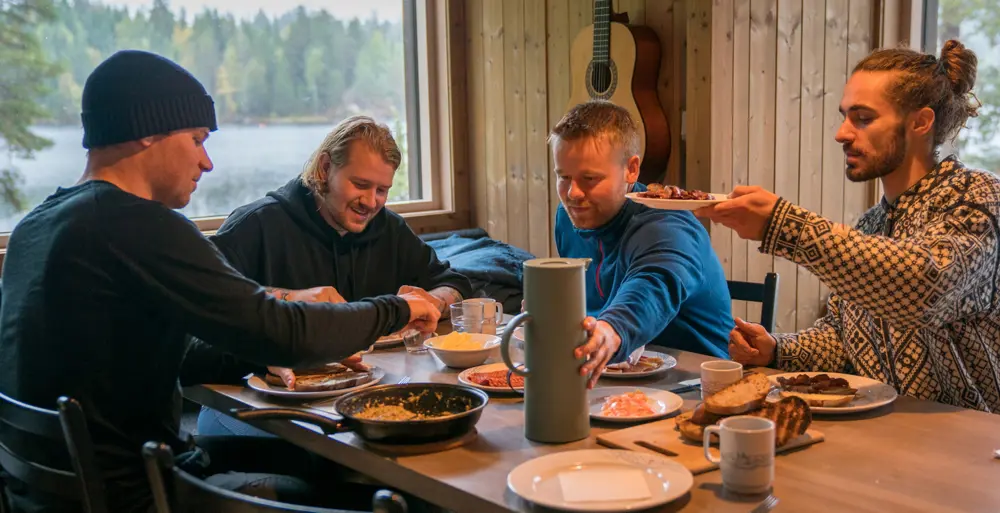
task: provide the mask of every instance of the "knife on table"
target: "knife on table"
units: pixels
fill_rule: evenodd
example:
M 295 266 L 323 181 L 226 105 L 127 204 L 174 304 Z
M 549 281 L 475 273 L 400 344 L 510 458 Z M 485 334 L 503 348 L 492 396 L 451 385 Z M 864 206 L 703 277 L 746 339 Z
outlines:
M 670 392 L 675 394 L 679 394 L 688 392 L 700 389 L 701 385 L 700 378 L 696 378 L 692 379 L 678 382 L 676 387 L 667 390 Z

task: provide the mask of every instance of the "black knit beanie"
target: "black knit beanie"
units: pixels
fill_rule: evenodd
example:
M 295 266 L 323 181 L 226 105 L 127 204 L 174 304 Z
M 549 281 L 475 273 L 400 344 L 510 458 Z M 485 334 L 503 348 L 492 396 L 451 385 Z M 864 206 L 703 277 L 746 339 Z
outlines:
M 170 60 L 152 53 L 134 50 L 125 50 L 116 53 L 97 66 L 87 79 L 83 89 L 81 118 L 84 130 L 83 147 L 89 149 L 135 140 L 180 129 L 207 127 L 211 132 L 217 129 L 213 100 L 199 81 L 183 68 Z

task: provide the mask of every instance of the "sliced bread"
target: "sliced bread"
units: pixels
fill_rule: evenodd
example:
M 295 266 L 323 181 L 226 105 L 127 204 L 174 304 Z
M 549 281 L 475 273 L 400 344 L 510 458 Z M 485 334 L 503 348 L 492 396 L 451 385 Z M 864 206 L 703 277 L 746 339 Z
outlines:
M 763 374 L 754 372 L 714 394 L 706 398 L 704 403 L 706 411 L 712 413 L 720 415 L 737 415 L 760 408 L 763 404 L 771 386 L 769 379 Z
M 775 446 L 779 448 L 783 446 L 793 439 L 805 433 L 812 421 L 812 417 L 810 408 L 806 401 L 794 396 L 784 398 L 777 402 L 767 404 L 759 410 L 747 414 L 749 415 L 763 417 L 770 419 L 775 423 Z
M 782 398 L 797 397 L 807 402 L 810 406 L 821 407 L 837 407 L 847 405 L 855 398 L 855 394 L 830 394 L 804 393 L 781 390 L 780 395 Z
M 693 412 L 687 412 L 679 415 L 675 418 L 676 427 L 683 438 L 689 441 L 697 443 L 702 443 L 704 435 L 704 430 L 706 425 L 696 423 L 691 421 Z

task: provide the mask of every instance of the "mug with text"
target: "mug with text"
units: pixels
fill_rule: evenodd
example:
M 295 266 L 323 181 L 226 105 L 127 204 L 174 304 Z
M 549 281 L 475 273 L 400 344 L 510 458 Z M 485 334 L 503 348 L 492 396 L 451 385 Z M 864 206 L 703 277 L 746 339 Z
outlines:
M 755 494 L 767 492 L 772 487 L 774 476 L 775 442 L 775 423 L 770 419 L 751 416 L 732 416 L 722 420 L 719 425 L 707 426 L 704 431 L 703 446 L 706 459 L 711 462 L 719 464 L 724 488 L 728 491 L 743 494 Z M 718 436 L 720 457 L 716 458 L 710 451 L 710 442 L 713 435 Z

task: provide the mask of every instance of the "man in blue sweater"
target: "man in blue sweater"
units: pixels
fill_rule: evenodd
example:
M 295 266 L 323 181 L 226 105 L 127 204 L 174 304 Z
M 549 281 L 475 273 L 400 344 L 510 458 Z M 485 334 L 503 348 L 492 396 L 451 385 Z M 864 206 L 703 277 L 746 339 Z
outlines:
M 728 335 L 733 326 L 729 293 L 723 270 L 711 246 L 707 232 L 690 212 L 652 209 L 626 199 L 627 192 L 646 190 L 637 180 L 639 173 L 639 141 L 636 125 L 626 110 L 607 101 L 591 101 L 572 108 L 550 133 L 560 200 L 556 215 L 555 238 L 560 257 L 592 258 L 586 277 L 588 342 L 577 350 L 577 357 L 591 356 L 580 371 L 591 375 L 590 386 L 595 384 L 606 364 L 622 362 L 648 343 L 721 357 L 726 357 Z

